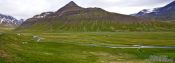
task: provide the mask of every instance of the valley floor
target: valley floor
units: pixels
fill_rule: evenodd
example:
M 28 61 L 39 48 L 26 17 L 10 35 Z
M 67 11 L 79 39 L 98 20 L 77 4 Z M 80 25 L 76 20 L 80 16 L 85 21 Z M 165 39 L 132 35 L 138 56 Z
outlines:
M 0 32 L 7 32 L 14 29 L 15 28 L 9 27 L 0 27 Z
M 83 32 L 77 33 L 79 32 L 75 33 L 4 33 L 0 35 L 0 63 L 174 63 L 175 61 L 175 47 L 175 36 L 175 32 Z M 145 48 L 141 46 L 155 46 L 151 48 Z M 134 48 L 123 48 L 125 47 L 136 47 Z M 159 47 L 161 48 L 155 48 Z M 171 48 L 165 48 L 169 47 Z M 166 47 L 162 48 L 161 47 Z

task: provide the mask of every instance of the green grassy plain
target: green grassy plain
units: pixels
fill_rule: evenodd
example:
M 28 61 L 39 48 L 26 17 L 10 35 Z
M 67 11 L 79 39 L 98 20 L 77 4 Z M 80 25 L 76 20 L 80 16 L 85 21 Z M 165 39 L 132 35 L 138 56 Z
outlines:
M 1 27 L 0 25 L 0 32 L 8 32 L 14 29 L 15 28 L 9 27 Z
M 107 45 L 111 46 L 116 45 L 131 45 L 129 46 L 136 45 L 149 45 L 170 46 L 174 46 L 175 44 L 175 33 L 173 32 L 82 32 L 78 33 L 21 33 L 21 36 L 16 33 L 4 33 L 0 35 L 0 63 L 174 63 L 174 61 L 168 62 L 152 61 L 148 61 L 149 57 L 153 55 L 158 56 L 166 56 L 168 57 L 164 59 L 175 59 L 175 49 L 140 49 L 134 48 L 136 49 L 123 48 L 119 48 L 113 49 L 115 48 L 109 48 L 105 47 L 88 45 L 88 44 L 99 45 Z M 38 36 L 44 38 L 39 42 L 38 42 L 31 37 L 33 36 Z

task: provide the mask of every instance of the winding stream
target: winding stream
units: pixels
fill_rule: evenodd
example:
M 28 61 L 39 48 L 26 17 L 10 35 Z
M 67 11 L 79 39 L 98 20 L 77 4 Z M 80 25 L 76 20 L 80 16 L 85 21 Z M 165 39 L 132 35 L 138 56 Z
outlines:
M 104 45 L 90 44 L 83 44 L 89 46 L 101 47 L 112 48 L 116 49 L 114 48 L 118 49 L 116 48 L 135 48 L 133 49 L 138 48 L 153 48 L 166 49 L 175 49 L 175 46 L 149 46 L 139 45 L 135 46 L 137 45 L 129 46 L 123 46 L 125 45 L 120 46 L 116 46 Z

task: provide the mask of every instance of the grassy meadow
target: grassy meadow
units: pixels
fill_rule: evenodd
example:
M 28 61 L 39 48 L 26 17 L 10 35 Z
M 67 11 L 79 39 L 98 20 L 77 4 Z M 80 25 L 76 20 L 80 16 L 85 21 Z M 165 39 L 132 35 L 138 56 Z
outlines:
M 0 25 L 0 32 L 8 32 L 15 29 L 16 28 L 10 27 L 1 27 Z
M 174 63 L 175 55 L 175 49 L 166 49 L 146 48 L 114 48 L 104 47 L 107 46 L 123 46 L 144 45 L 165 46 L 174 46 L 175 44 L 175 33 L 173 32 L 82 32 L 76 33 L 6 33 L 0 34 L 0 63 Z M 32 37 L 37 36 L 43 39 L 38 41 Z M 99 45 L 101 46 L 96 46 Z

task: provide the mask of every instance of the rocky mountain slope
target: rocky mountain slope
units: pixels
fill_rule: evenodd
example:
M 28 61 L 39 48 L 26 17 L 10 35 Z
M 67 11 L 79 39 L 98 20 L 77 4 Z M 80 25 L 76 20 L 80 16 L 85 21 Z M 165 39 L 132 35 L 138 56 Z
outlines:
M 93 32 L 116 31 L 138 31 L 147 30 L 145 31 L 157 30 L 156 27 L 159 24 L 155 24 L 155 25 L 150 21 L 143 19 L 127 15 L 124 15 L 116 13 L 109 12 L 104 10 L 100 8 L 84 8 L 80 6 L 78 6 L 75 2 L 71 1 L 71 2 L 64 6 L 62 8 L 55 12 L 45 12 L 35 16 L 29 19 L 25 22 L 18 28 L 16 30 L 25 32 L 23 31 L 41 32 Z M 167 26 L 168 27 L 172 25 Z M 166 26 L 161 26 L 164 27 Z M 160 26 L 159 28 L 161 28 Z
M 167 5 L 163 7 L 158 8 L 154 8 L 154 9 L 150 11 L 150 9 L 145 9 L 136 14 L 133 15 L 135 16 L 145 18 L 147 18 L 157 20 L 163 20 L 161 21 L 170 20 L 175 20 L 175 1 L 172 2 Z
M 20 19 L 22 20 L 17 20 L 17 19 L 11 16 L 6 15 L 2 14 L 0 14 L 0 25 L 3 26 L 18 26 L 24 22 L 24 20 Z

